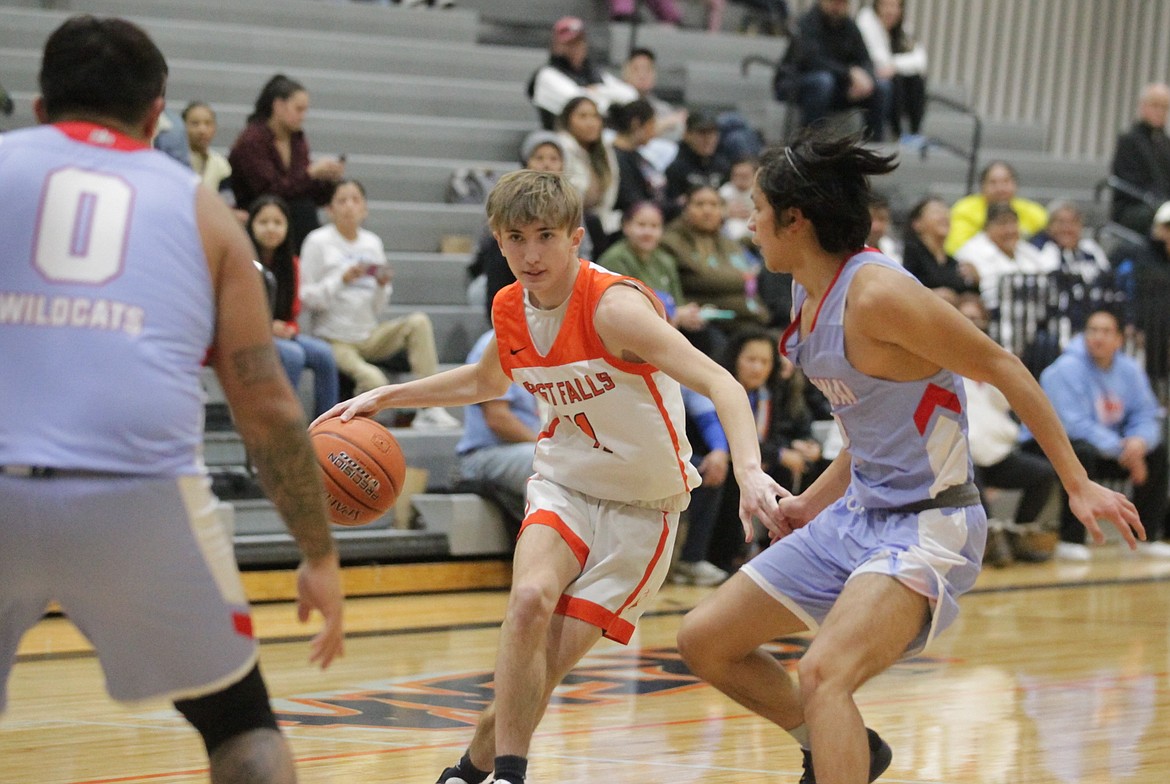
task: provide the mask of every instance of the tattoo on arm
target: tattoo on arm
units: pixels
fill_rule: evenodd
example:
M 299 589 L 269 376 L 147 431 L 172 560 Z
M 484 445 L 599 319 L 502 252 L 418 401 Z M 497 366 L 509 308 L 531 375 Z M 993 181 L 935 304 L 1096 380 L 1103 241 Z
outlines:
M 335 547 L 326 521 L 324 488 L 309 439 L 302 420 L 269 425 L 260 443 L 249 445 L 252 458 L 258 470 L 262 484 L 306 557 L 314 558 L 329 554 Z
M 280 377 L 283 372 L 274 345 L 270 343 L 247 347 L 234 352 L 231 357 L 232 369 L 242 385 L 249 386 L 254 384 L 270 382 Z

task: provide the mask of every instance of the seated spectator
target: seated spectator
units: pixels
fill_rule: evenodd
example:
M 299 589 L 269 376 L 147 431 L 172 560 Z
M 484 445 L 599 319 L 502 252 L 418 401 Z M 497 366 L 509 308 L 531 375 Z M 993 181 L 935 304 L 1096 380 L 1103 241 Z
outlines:
M 925 75 L 927 64 L 925 47 L 904 29 L 904 0 L 874 0 L 871 4 L 860 9 L 856 18 L 857 25 L 863 37 L 877 78 L 891 81 L 892 90 L 888 119 L 895 135 L 903 144 L 913 147 L 920 147 L 924 141 L 921 130 L 927 100 Z M 903 117 L 908 123 L 903 126 Z
M 662 99 L 655 92 L 657 83 L 656 56 L 652 50 L 642 47 L 631 50 L 623 67 L 622 79 L 636 89 L 640 97 L 649 101 L 656 111 L 656 130 L 659 141 L 670 141 L 676 143 L 669 148 L 669 158 L 662 163 L 657 155 L 652 158 L 660 170 L 664 170 L 677 151 L 677 144 L 682 138 L 688 111 L 677 107 Z
M 208 103 L 200 101 L 193 101 L 186 106 L 181 115 L 185 126 L 189 151 L 190 166 L 201 178 L 203 184 L 217 192 L 226 189 L 230 192 L 230 184 L 231 166 L 226 157 L 209 148 L 217 130 L 216 115 Z
M 628 104 L 611 107 L 610 124 L 616 134 L 612 142 L 618 168 L 618 190 L 614 209 L 623 213 L 638 202 L 651 201 L 663 207 L 666 203 L 666 179 L 664 174 L 658 170 L 642 155 L 641 150 L 647 142 L 654 138 L 656 130 L 656 116 L 650 102 L 641 98 Z
M 618 195 L 620 174 L 614 148 L 603 136 L 603 121 L 595 102 L 590 97 L 578 96 L 567 102 L 558 120 L 558 134 L 564 154 L 564 175 L 582 196 L 585 224 L 595 254 L 602 254 L 620 228 L 621 214 L 615 207 Z
M 188 168 L 191 164 L 185 129 L 181 117 L 177 115 L 170 109 L 164 109 L 159 118 L 154 138 L 152 140 L 152 146 Z
M 748 10 L 740 24 L 740 32 L 785 37 L 789 36 L 790 9 L 787 0 L 730 0 L 735 4 L 745 6 Z M 722 29 L 722 13 L 727 0 L 708 0 L 708 30 L 715 31 Z
M 369 212 L 364 187 L 356 180 L 344 180 L 336 186 L 328 210 L 332 223 L 312 231 L 305 241 L 301 256 L 303 274 L 302 299 L 310 311 L 312 333 L 329 341 L 338 369 L 354 381 L 355 395 L 389 383 L 384 371 L 372 363 L 387 360 L 405 349 L 412 373 L 422 378 L 436 373 L 438 363 L 431 321 L 423 312 L 380 322 L 379 316 L 389 302 L 393 273 L 387 264 L 382 239 L 361 226 Z M 412 426 L 424 428 L 459 427 L 459 421 L 441 407 L 419 409 Z
M 726 219 L 724 225 L 724 234 L 737 243 L 750 244 L 752 233 L 749 228 L 749 220 L 754 209 L 752 194 L 758 162 L 753 156 L 736 160 L 731 166 L 728 181 L 721 186 L 718 191 L 726 206 Z
M 1170 377 L 1170 309 L 1166 305 L 1166 292 L 1170 290 L 1170 200 L 1156 211 L 1148 237 L 1144 243 L 1127 248 L 1120 256 L 1117 267 L 1117 285 L 1124 294 L 1128 309 L 1128 320 L 1138 332 L 1145 349 L 1146 369 L 1149 377 L 1163 383 Z
M 257 98 L 252 114 L 230 150 L 228 158 L 232 169 L 231 183 L 236 205 L 249 205 L 259 196 L 269 194 L 281 196 L 290 207 L 292 219 L 291 232 L 294 251 L 298 251 L 308 233 L 320 226 L 316 207 L 328 203 L 337 183 L 344 175 L 344 161 L 328 158 L 311 162 L 308 142 L 302 129 L 309 102 L 308 93 L 301 84 L 279 73 L 266 83 Z
M 1170 86 L 1162 83 L 1151 83 L 1142 88 L 1136 120 L 1131 129 L 1118 137 L 1110 172 L 1129 185 L 1149 195 L 1144 199 L 1120 190 L 1114 190 L 1111 206 L 1111 219 L 1143 235 L 1147 235 L 1157 205 L 1170 198 L 1170 140 L 1166 133 L 1167 118 L 1170 113 Z
M 593 64 L 588 55 L 588 44 L 584 23 L 579 17 L 565 16 L 553 25 L 549 61 L 535 72 L 527 87 L 528 96 L 540 114 L 542 126 L 549 131 L 554 129 L 556 119 L 560 116 L 570 99 L 582 96 L 590 97 L 604 117 L 612 104 L 628 103 L 639 97 L 636 89 Z
M 828 465 L 812 432 L 812 417 L 803 399 L 804 380 L 792 363 L 780 356 L 776 335 L 759 328 L 749 328 L 733 336 L 723 358 L 726 367 L 744 388 L 756 418 L 763 469 L 783 486 L 795 492 L 809 485 Z M 697 395 L 684 397 L 688 415 L 688 434 L 697 436 L 692 440 L 703 484 L 695 490 L 688 512 L 689 526 L 680 557 L 673 568 L 671 579 L 675 583 L 709 585 L 723 581 L 728 573 L 738 568 L 747 553 L 738 517 L 739 491 L 731 471 L 726 439 L 716 417 L 712 422 L 707 400 Z
M 802 125 L 808 125 L 826 117 L 832 112 L 855 108 L 863 109 L 867 136 L 874 141 L 881 141 L 890 102 L 891 85 L 889 81 L 876 75 L 873 63 L 859 29 L 850 17 L 848 0 L 818 0 L 798 19 L 796 32 L 781 61 L 775 85 L 777 99 L 799 103 Z
M 1136 361 L 1122 352 L 1124 337 L 1118 315 L 1103 308 L 1089 316 L 1084 332 L 1070 341 L 1063 354 L 1041 374 L 1040 382 L 1065 427 L 1076 455 L 1092 480 L 1110 479 L 1127 480 L 1133 485 L 1132 498 L 1146 531 L 1146 542 L 1137 542 L 1138 553 L 1159 558 L 1170 557 L 1170 543 L 1162 541 L 1167 510 L 1168 473 L 1167 450 L 1163 437 L 1163 413 L 1144 371 Z M 1090 560 L 1091 552 L 1084 542 L 1084 529 L 1068 507 L 1068 495 L 1062 491 L 1060 542 L 1055 550 L 1058 558 L 1077 561 Z M 1024 446 L 1031 451 L 1040 450 L 1034 439 Z
M 871 220 L 871 229 L 866 241 L 868 247 L 876 248 L 889 258 L 902 264 L 902 255 L 897 241 L 889 235 L 890 219 L 890 204 L 888 198 L 876 191 L 872 193 L 869 208 Z
M 696 187 L 704 185 L 717 190 L 728 178 L 730 163 L 717 153 L 720 133 L 716 119 L 704 113 L 694 112 L 689 114 L 686 123 L 686 131 L 676 157 L 666 170 L 667 183 L 666 194 L 670 206 L 667 210 L 668 220 L 676 216 L 688 192 Z
M 626 211 L 622 224 L 623 238 L 610 246 L 598 260 L 599 265 L 614 272 L 636 278 L 651 288 L 663 303 L 670 323 L 682 331 L 695 346 L 709 356 L 718 356 L 727 341 L 719 331 L 710 326 L 701 314 L 699 305 L 684 298 L 675 257 L 659 246 L 664 232 L 662 209 L 652 202 L 640 202 Z
M 1023 492 L 1015 511 L 1014 522 L 1021 525 L 1035 522 L 1051 496 L 1057 477 L 1052 465 L 1043 454 L 1023 451 L 1020 441 L 1021 425 L 1012 417 L 1007 398 L 994 385 L 963 378 L 967 401 L 968 436 L 974 468 L 974 477 L 984 506 L 990 516 L 987 488 L 1018 490 Z M 968 293 L 959 298 L 958 309 L 986 334 L 989 326 L 988 312 L 977 294 Z M 1033 562 L 1047 560 L 1051 554 L 1026 544 L 1017 536 L 1009 546 L 1014 557 L 1019 560 Z
M 988 218 L 988 207 L 993 204 L 1007 204 L 1014 210 L 1019 219 L 1019 225 L 1024 237 L 1028 238 L 1040 231 L 1046 226 L 1048 218 L 1046 210 L 1038 203 L 1017 196 L 1017 177 L 1014 169 L 1005 161 L 993 161 L 984 168 L 980 175 L 980 192 L 966 196 L 955 202 L 951 209 L 951 228 L 945 244 L 946 252 L 958 257 L 957 250 L 983 228 Z
M 679 26 L 684 18 L 675 0 L 643 0 L 641 6 L 649 10 L 658 22 L 673 26 Z M 635 0 L 609 0 L 610 21 L 629 22 L 634 20 L 635 14 Z
M 1103 248 L 1094 240 L 1084 234 L 1083 212 L 1075 203 L 1067 200 L 1055 200 L 1047 206 L 1049 218 L 1046 228 L 1032 237 L 1031 244 L 1038 248 L 1044 261 L 1043 265 L 1090 285 L 1098 282 L 1107 283 L 1112 275 L 1112 266 Z M 1079 332 L 1083 327 L 1083 323 L 1078 323 L 1073 327 Z
M 950 212 L 945 202 L 937 197 L 927 197 L 914 206 L 909 213 L 903 251 L 903 266 L 926 286 L 954 304 L 959 295 L 966 292 L 978 292 L 978 275 L 970 264 L 962 265 L 945 250 L 945 242 L 950 226 Z
M 308 368 L 314 375 L 314 409 L 311 420 L 333 407 L 339 400 L 338 370 L 330 346 L 318 338 L 300 334 L 298 323 L 301 305 L 299 294 L 299 261 L 293 252 L 289 229 L 289 210 L 282 198 L 275 196 L 262 196 L 252 204 L 247 214 L 246 229 L 256 250 L 258 260 L 274 277 L 276 284 L 272 306 L 272 331 L 276 347 L 293 389 L 297 389 L 302 372 Z
M 708 317 L 727 334 L 747 325 L 767 324 L 770 316 L 756 293 L 758 266 L 749 261 L 740 246 L 722 234 L 723 204 L 716 188 L 700 184 L 687 194 L 684 212 L 669 225 L 662 239 L 662 246 L 676 258 L 684 298 L 712 307 L 713 311 Z
M 491 489 L 492 495 L 515 521 L 517 530 L 524 516 L 526 483 L 533 473 L 533 459 L 535 444 L 541 430 L 541 421 L 536 398 L 519 384 L 513 382 L 503 396 L 484 403 L 464 406 L 464 432 L 456 448 L 459 458 L 459 471 L 462 479 L 477 482 Z M 478 339 L 468 355 L 468 364 L 477 363 L 496 333 L 490 329 Z
M 1001 277 L 1015 274 L 1041 274 L 1053 271 L 1035 247 L 1021 239 L 1020 222 L 1014 210 L 1005 203 L 993 203 L 988 209 L 985 227 L 962 246 L 955 255 L 960 264 L 969 264 L 977 276 L 980 293 L 989 310 L 995 312 L 999 305 Z

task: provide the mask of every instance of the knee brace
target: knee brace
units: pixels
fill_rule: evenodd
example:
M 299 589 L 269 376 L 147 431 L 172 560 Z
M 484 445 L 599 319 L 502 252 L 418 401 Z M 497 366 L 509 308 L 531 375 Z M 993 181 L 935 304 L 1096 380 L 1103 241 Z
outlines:
M 193 699 L 175 701 L 174 705 L 202 737 L 209 756 L 224 743 L 238 735 L 257 729 L 279 730 L 271 708 L 266 687 L 257 664 L 242 679 L 220 691 Z

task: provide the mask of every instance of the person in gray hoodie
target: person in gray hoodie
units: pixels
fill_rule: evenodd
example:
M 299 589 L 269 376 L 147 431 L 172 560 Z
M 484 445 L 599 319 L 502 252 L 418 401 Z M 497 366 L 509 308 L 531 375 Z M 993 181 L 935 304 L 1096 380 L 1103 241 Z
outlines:
M 1167 448 L 1163 438 L 1163 411 L 1154 394 L 1146 372 L 1137 361 L 1122 352 L 1124 337 L 1118 315 L 1107 309 L 1097 309 L 1089 316 L 1083 333 L 1074 338 L 1059 357 L 1040 375 L 1040 382 L 1063 423 L 1078 458 L 1091 479 L 1128 480 L 1132 485 L 1132 498 L 1147 532 L 1147 541 L 1138 545 L 1138 552 L 1149 557 L 1170 558 L 1170 544 L 1162 540 L 1167 509 L 1168 475 Z M 1083 527 L 1069 510 L 1068 497 L 1064 493 L 1057 558 L 1081 561 L 1090 559 L 1091 552 L 1084 542 Z M 1038 450 L 1033 440 L 1025 448 Z

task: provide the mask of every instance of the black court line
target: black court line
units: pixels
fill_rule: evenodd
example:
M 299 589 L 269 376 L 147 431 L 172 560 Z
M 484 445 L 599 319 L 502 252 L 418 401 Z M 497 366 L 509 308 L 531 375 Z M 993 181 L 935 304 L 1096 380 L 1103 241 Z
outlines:
M 1055 582 L 972 589 L 963 596 L 987 595 L 1045 590 L 1109 587 L 1170 582 L 1170 575 L 1135 578 L 1116 578 L 1070 582 Z M 359 639 L 402 636 L 418 634 L 484 630 L 499 628 L 501 620 L 405 627 L 397 629 L 370 630 L 346 632 L 345 639 Z M 16 662 L 41 662 L 95 657 L 95 652 L 90 651 L 77 651 L 38 653 L 17 655 Z M 307 642 L 312 639 L 316 632 L 300 634 L 265 637 L 259 640 L 262 645 Z M 643 614 L 643 618 L 680 616 L 690 611 L 691 606 L 650 611 Z M 357 599 L 391 598 L 395 595 L 384 597 L 369 596 L 353 597 Z

